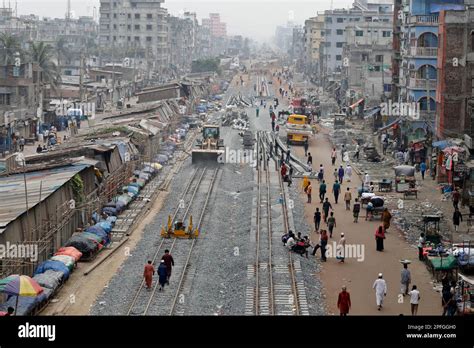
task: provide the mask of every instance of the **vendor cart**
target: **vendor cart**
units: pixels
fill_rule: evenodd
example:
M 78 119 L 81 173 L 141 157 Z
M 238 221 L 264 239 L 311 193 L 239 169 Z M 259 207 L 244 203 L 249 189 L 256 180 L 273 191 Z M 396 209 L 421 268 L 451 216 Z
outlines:
M 402 193 L 409 192 L 416 192 L 415 167 L 406 165 L 402 165 L 394 168 L 395 172 L 395 188 L 396 192 Z
M 441 217 L 438 215 L 422 215 L 423 219 L 423 223 L 424 225 L 423 229 L 425 236 L 427 242 L 430 242 L 436 245 L 440 243 L 441 241 L 441 236 L 439 232 L 440 230 L 440 221 Z
M 474 315 L 474 277 L 465 275 L 459 272 L 458 277 L 458 284 L 457 288 L 456 297 L 458 309 L 458 315 Z

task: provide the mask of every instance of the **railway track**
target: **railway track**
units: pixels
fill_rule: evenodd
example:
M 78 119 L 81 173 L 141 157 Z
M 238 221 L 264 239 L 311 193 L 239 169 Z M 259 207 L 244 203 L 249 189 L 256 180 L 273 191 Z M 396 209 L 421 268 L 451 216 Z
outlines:
M 289 217 L 285 189 L 275 161 L 275 171 L 271 171 L 267 138 L 265 134 L 258 132 L 257 137 L 257 154 L 258 158 L 257 173 L 257 201 L 255 234 L 256 246 L 255 264 L 249 266 L 247 270 L 247 278 L 254 281 L 254 286 L 248 286 L 246 293 L 246 302 L 245 315 L 309 315 L 306 299 L 304 284 L 303 280 L 298 280 L 297 274 L 301 274 L 301 266 L 299 260 L 294 260 L 291 252 L 282 257 L 273 252 L 273 242 L 279 242 L 282 235 L 290 230 Z M 277 191 L 281 193 L 282 202 L 279 206 L 281 210 L 281 219 L 275 220 L 272 215 L 272 201 L 276 202 L 276 197 L 272 200 L 272 186 L 277 181 Z
M 145 315 L 149 314 L 156 315 L 183 315 L 187 295 L 190 291 L 191 281 L 195 271 L 190 261 L 193 249 L 197 239 L 162 238 L 156 248 L 156 251 L 153 256 L 152 263 L 156 264 L 157 258 L 164 253 L 167 248 L 173 256 L 175 263 L 170 283 L 170 285 L 165 287 L 163 291 L 157 291 L 159 287 L 157 276 L 155 277 L 154 284 L 151 290 L 144 290 L 145 283 L 142 279 L 140 286 L 136 291 L 128 310 L 127 315 Z M 215 182 L 219 169 L 217 168 L 213 171 L 210 177 L 206 178 L 207 168 L 196 169 L 188 182 L 172 217 L 172 221 L 179 219 L 186 223 L 190 213 L 199 211 L 198 220 L 192 224 L 200 230 L 202 223 Z M 200 190 L 205 196 L 204 201 L 198 202 L 194 204 Z M 203 185 L 204 181 L 208 181 L 208 185 Z M 196 210 L 197 206 L 201 208 Z

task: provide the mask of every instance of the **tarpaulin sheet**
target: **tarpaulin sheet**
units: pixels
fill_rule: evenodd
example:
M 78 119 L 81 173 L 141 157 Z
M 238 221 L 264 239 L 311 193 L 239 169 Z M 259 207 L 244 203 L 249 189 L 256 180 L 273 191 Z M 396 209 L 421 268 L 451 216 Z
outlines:
M 432 265 L 434 270 L 438 271 L 443 270 L 449 270 L 453 269 L 457 267 L 457 260 L 453 255 L 449 255 L 445 257 L 429 256 L 428 255 L 428 259 L 431 264 Z
M 64 255 L 58 255 L 51 257 L 50 261 L 51 260 L 53 261 L 57 261 L 61 262 L 66 265 L 67 268 L 68 266 L 69 271 L 72 272 L 74 268 L 75 264 L 75 258 L 70 256 Z
M 72 246 L 74 247 L 82 253 L 84 258 L 88 258 L 90 257 L 99 250 L 99 248 L 98 244 L 87 238 L 81 233 L 80 234 L 76 234 L 71 237 L 68 241 L 65 246 Z
M 111 232 L 113 227 L 111 222 L 107 221 L 102 221 L 96 224 L 96 226 L 99 226 L 101 228 L 108 234 Z
M 96 242 L 97 243 L 102 244 L 106 244 L 107 240 L 107 236 L 105 232 L 102 233 L 105 235 L 100 235 L 100 232 L 97 231 L 93 233 L 91 232 L 83 232 L 82 235 L 87 238 Z
M 48 289 L 56 290 L 60 285 L 62 283 L 63 273 L 58 271 L 50 270 L 48 270 L 44 272 L 45 273 L 35 275 L 33 278 L 43 289 L 43 290 Z
M 64 280 L 68 279 L 70 274 L 70 270 L 68 268 L 64 263 L 57 261 L 47 260 L 38 265 L 34 273 L 34 275 L 40 274 L 46 272 L 47 270 L 51 270 L 61 272 L 63 273 L 63 278 Z
M 82 254 L 80 251 L 73 247 L 63 247 L 59 249 L 58 250 L 55 254 L 56 255 L 67 255 L 73 257 L 75 257 L 74 258 L 76 262 L 79 261 L 82 256 Z
M 18 299 L 18 306 L 15 305 L 17 300 L 16 296 L 12 296 L 4 303 L 0 305 L 0 311 L 7 311 L 8 307 L 12 307 L 16 309 L 15 315 L 20 316 L 26 316 L 31 314 L 35 308 L 39 306 L 42 302 L 46 301 L 47 297 L 45 294 L 41 293 L 41 294 L 35 297 L 24 297 L 20 296 Z

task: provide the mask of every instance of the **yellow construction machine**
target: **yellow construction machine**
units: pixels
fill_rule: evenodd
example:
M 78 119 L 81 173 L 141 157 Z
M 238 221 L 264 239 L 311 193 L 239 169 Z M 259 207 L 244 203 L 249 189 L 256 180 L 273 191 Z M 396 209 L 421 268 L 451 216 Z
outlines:
M 197 146 L 192 151 L 192 163 L 209 162 L 218 162 L 219 157 L 225 153 L 223 139 L 220 138 L 220 129 L 218 125 L 208 125 L 203 125 L 202 134 L 202 139 L 197 140 Z
M 161 232 L 161 236 L 165 238 L 169 238 L 173 237 L 178 238 L 187 238 L 189 239 L 198 237 L 199 233 L 199 229 L 193 229 L 193 225 L 192 216 L 190 216 L 188 228 L 184 225 L 183 221 L 177 221 L 173 223 L 170 214 L 168 217 L 168 221 L 166 229 L 162 228 Z

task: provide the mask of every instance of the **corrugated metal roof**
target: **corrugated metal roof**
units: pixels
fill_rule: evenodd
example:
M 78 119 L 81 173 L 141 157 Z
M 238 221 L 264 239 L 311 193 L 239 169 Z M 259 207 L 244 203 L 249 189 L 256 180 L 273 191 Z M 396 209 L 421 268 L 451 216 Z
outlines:
M 76 174 L 82 171 L 85 168 L 93 165 L 85 163 L 80 163 L 74 165 L 46 170 L 26 173 L 26 177 L 28 197 L 28 204 L 29 210 L 40 202 L 44 200 L 72 178 Z M 24 178 L 23 173 L 6 177 L 0 177 L 0 233 L 11 222 L 26 212 L 25 189 Z M 41 189 L 41 198 L 40 195 L 40 187 Z

